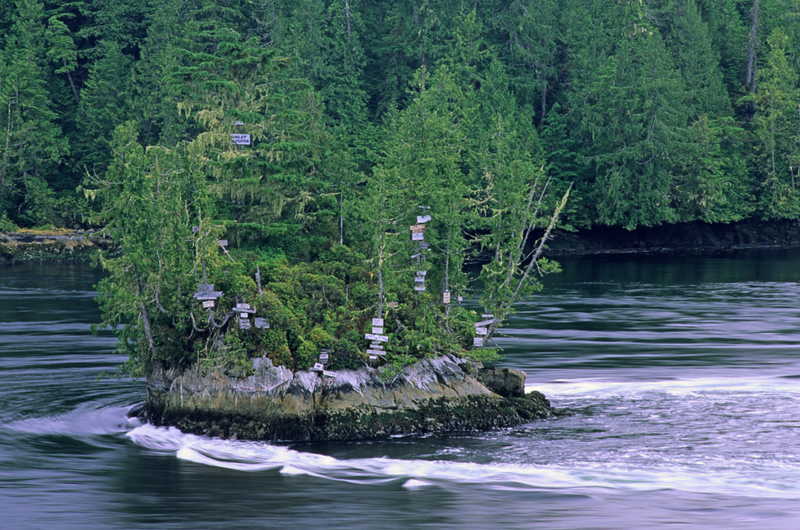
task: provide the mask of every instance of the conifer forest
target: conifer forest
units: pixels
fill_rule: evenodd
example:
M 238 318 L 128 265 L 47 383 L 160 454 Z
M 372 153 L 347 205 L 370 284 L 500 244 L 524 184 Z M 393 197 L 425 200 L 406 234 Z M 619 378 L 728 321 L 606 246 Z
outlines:
M 748 219 L 794 219 L 800 216 L 800 0 L 174 0 L 78 1 L 0 0 L 0 232 L 25 227 L 93 228 L 107 232 L 119 248 L 98 258 L 109 274 L 98 288 L 106 324 L 119 329 L 121 349 L 132 355 L 126 369 L 139 376 L 153 359 L 176 365 L 205 362 L 235 374 L 248 373 L 250 357 L 267 356 L 275 363 L 303 370 L 316 363 L 321 349 L 329 351 L 332 368 L 378 362 L 390 373 L 427 354 L 472 351 L 491 358 L 491 335 L 518 298 L 540 286 L 536 278 L 559 267 L 541 256 L 550 228 L 637 227 L 692 221 L 724 223 Z M 380 320 L 378 353 L 370 356 L 364 334 L 373 318 Z M 458 302 L 475 292 L 484 311 L 471 311 Z M 252 316 L 263 325 L 242 324 Z

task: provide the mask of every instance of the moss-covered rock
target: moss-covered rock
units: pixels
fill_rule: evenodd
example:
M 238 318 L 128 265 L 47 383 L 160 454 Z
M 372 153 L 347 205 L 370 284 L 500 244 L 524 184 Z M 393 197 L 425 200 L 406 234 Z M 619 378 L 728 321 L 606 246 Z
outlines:
M 153 365 L 148 382 L 148 399 L 140 414 L 142 418 L 154 424 L 175 426 L 186 432 L 226 438 L 285 441 L 318 441 L 380 438 L 400 434 L 443 433 L 481 431 L 512 426 L 536 420 L 556 417 L 560 414 L 541 393 L 535 392 L 517 398 L 506 398 L 493 393 L 472 376 L 460 359 L 442 356 L 422 361 L 405 369 L 392 381 L 383 381 L 378 370 L 367 368 L 339 371 L 336 378 L 323 378 L 315 372 L 294 372 L 282 367 L 274 367 L 268 359 L 258 359 L 254 364 L 255 374 L 245 379 L 235 379 L 195 368 L 179 373 Z

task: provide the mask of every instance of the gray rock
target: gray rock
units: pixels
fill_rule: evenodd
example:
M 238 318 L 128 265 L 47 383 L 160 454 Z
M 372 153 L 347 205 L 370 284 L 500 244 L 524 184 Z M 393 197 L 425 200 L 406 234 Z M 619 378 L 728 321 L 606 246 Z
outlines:
M 519 370 L 505 368 L 501 369 L 491 368 L 480 368 L 477 373 L 477 379 L 484 385 L 493 392 L 501 396 L 509 398 L 520 398 L 525 396 L 525 389 L 526 373 Z
M 468 363 L 453 357 L 441 356 L 421 361 L 405 369 L 391 381 L 384 380 L 379 370 L 366 367 L 355 370 L 339 370 L 333 379 L 323 378 L 316 372 L 293 372 L 283 367 L 276 367 L 266 358 L 254 360 L 255 374 L 243 379 L 236 379 L 194 367 L 181 373 L 153 365 L 148 380 L 148 398 L 140 416 L 157 425 L 173 425 L 187 432 L 242 439 L 303 441 L 312 440 L 345 440 L 383 437 L 395 434 L 436 433 L 493 429 L 558 415 L 546 400 L 507 399 L 493 392 L 476 379 Z M 524 389 L 524 373 L 512 370 L 505 375 L 505 387 L 513 387 L 514 374 Z

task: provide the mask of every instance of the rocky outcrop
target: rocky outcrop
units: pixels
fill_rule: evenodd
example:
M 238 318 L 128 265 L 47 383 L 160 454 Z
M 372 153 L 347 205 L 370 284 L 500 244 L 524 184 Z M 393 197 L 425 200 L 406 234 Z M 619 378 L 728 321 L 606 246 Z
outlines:
M 87 259 L 99 248 L 108 248 L 113 245 L 110 240 L 93 231 L 74 230 L 41 231 L 27 230 L 16 232 L 0 234 L 0 261 L 16 262 L 25 261 Z
M 153 424 L 176 426 L 185 432 L 230 438 L 258 440 L 311 441 L 369 439 L 399 434 L 479 431 L 511 426 L 537 419 L 551 418 L 560 414 L 541 393 L 535 392 L 526 395 L 513 380 L 521 375 L 524 386 L 524 373 L 513 370 L 495 372 L 494 380 L 506 381 L 499 388 L 513 389 L 506 398 L 493 392 L 473 376 L 477 372 L 460 359 L 445 356 L 422 361 L 406 369 L 391 381 L 383 381 L 377 369 L 339 370 L 334 378 L 323 378 L 316 372 L 294 372 L 282 367 L 276 367 L 267 359 L 254 359 L 255 374 L 245 379 L 236 379 L 196 368 L 181 372 L 154 366 L 148 379 L 148 398 L 139 416 Z
M 518 370 L 506 368 L 501 369 L 495 368 L 480 368 L 477 373 L 477 377 L 478 381 L 494 393 L 507 398 L 521 398 L 525 396 L 525 386 L 526 376 L 525 372 Z

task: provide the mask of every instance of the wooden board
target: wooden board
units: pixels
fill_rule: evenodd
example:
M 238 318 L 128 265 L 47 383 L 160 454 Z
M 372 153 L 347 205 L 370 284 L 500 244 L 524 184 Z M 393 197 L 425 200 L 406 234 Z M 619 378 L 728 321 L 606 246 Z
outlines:
M 372 334 L 368 333 L 369 334 L 365 334 L 365 338 L 368 340 L 379 342 L 388 342 L 388 336 L 376 334 Z

